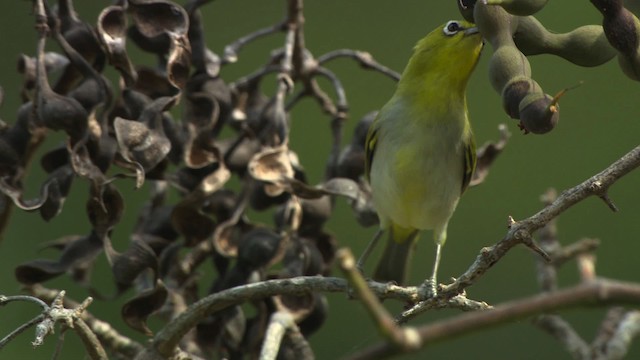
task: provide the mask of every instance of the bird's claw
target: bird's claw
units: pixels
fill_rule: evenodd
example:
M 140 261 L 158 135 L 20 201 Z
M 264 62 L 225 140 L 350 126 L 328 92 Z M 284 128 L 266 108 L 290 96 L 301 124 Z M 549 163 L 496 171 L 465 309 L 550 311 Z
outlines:
M 419 286 L 418 291 L 419 298 L 422 300 L 426 300 L 437 296 L 437 284 L 435 280 L 430 278 L 431 279 L 427 279 Z

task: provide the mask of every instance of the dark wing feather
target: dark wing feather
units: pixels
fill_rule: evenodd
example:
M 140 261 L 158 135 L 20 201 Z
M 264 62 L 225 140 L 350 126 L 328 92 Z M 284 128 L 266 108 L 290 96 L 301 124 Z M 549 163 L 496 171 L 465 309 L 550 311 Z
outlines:
M 368 182 L 370 180 L 370 176 L 371 166 L 373 159 L 374 154 L 378 139 L 378 130 L 375 121 L 371 126 L 368 132 L 365 144 L 365 176 Z
M 477 160 L 476 151 L 476 146 L 474 137 L 472 133 L 469 135 L 469 139 L 465 147 L 464 152 L 464 157 L 463 180 L 462 184 L 461 193 L 465 191 L 469 184 L 471 180 L 476 167 Z

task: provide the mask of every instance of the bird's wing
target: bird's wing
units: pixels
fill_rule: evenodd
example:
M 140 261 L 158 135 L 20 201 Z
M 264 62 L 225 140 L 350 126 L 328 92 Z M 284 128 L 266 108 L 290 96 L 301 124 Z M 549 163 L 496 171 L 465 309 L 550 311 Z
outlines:
M 473 175 L 474 171 L 476 167 L 477 160 L 476 151 L 476 146 L 473 134 L 470 134 L 468 140 L 465 145 L 464 151 L 463 172 L 463 177 L 461 193 L 465 191 L 469 184 Z
M 379 128 L 377 122 L 374 122 L 369 129 L 366 140 L 365 145 L 365 175 L 367 180 L 370 181 L 370 176 L 371 166 L 373 159 L 374 154 L 378 139 L 378 132 Z

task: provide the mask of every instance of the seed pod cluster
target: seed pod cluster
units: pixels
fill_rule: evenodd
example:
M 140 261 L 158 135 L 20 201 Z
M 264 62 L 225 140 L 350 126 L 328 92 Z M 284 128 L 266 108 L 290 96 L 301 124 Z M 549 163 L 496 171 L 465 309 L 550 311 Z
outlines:
M 565 90 L 554 96 L 547 95 L 531 75 L 531 68 L 526 56 L 541 54 L 552 54 L 563 58 L 579 66 L 590 67 L 602 65 L 617 55 L 622 70 L 628 77 L 639 81 L 640 68 L 639 35 L 640 23 L 635 15 L 625 8 L 622 0 L 592 0 L 592 2 L 603 14 L 603 26 L 595 25 L 584 25 L 565 33 L 550 32 L 533 15 L 545 6 L 549 0 L 458 0 L 458 6 L 461 14 L 466 19 L 477 24 L 482 34 L 491 44 L 494 51 L 490 61 L 489 70 L 490 81 L 496 91 L 501 94 L 505 111 L 512 118 L 520 120 L 519 126 L 526 132 L 541 134 L 553 130 L 559 119 L 559 109 L 558 100 Z
M 486 5 L 481 2 L 477 2 L 474 9 L 474 17 L 477 25 L 483 35 L 491 44 L 494 50 L 489 65 L 489 73 L 490 81 L 495 90 L 502 95 L 504 109 L 511 118 L 520 119 L 520 125 L 525 131 L 540 134 L 550 131 L 557 123 L 559 116 L 557 104 L 551 96 L 545 94 L 537 82 L 531 78 L 531 69 L 528 59 L 518 48 L 513 40 L 513 35 L 517 29 L 518 19 L 499 6 Z

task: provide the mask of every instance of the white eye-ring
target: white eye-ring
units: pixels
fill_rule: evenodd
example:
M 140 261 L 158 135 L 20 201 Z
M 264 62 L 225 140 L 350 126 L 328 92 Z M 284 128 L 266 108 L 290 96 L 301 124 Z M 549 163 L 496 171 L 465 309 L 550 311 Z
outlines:
M 448 21 L 443 28 L 443 33 L 447 36 L 452 36 L 459 32 L 459 31 L 463 29 L 459 22 L 455 21 Z

